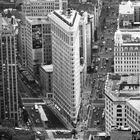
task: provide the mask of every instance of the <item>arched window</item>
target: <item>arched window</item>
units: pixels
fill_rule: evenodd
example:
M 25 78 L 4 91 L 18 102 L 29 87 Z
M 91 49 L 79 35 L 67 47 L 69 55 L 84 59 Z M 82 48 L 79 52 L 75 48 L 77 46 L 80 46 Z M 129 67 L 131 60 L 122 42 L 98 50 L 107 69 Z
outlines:
M 122 108 L 122 106 L 121 105 L 117 105 L 117 108 Z
M 123 48 L 126 50 L 128 50 L 128 47 Z
M 133 50 L 133 47 L 130 47 L 130 50 Z

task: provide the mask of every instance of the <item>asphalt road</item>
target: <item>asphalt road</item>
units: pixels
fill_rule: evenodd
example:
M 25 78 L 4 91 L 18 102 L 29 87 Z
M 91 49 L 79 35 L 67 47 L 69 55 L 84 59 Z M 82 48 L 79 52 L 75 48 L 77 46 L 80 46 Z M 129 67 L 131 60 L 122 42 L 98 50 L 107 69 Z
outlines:
M 47 117 L 49 121 L 48 121 L 46 125 L 48 127 L 45 129 L 49 128 L 47 129 L 52 129 L 57 130 L 58 129 L 62 129 L 66 130 L 67 128 L 63 125 L 62 120 L 61 121 L 59 117 L 58 119 L 58 115 L 57 117 L 46 105 L 44 105 L 42 106 Z
M 111 3 L 107 1 L 105 7 L 108 9 L 102 9 L 105 11 L 101 13 L 107 12 L 106 14 L 102 14 L 100 18 L 100 25 L 98 29 L 98 37 L 99 53 L 98 50 L 96 55 L 95 53 L 92 55 L 97 56 L 98 60 L 98 63 L 93 61 L 93 64 L 98 66 L 97 72 L 95 74 L 93 69 L 93 73 L 91 75 L 93 78 L 92 92 L 90 97 L 91 102 L 89 102 L 93 105 L 91 105 L 89 114 L 88 119 L 88 128 L 84 138 L 86 139 L 88 136 L 88 132 L 92 130 L 92 131 L 96 132 L 97 131 L 104 131 L 105 127 L 104 115 L 104 99 L 102 100 L 102 104 L 99 97 L 105 98 L 104 97 L 104 83 L 105 81 L 107 72 L 112 72 L 113 57 L 114 51 L 113 53 L 114 47 L 114 34 L 116 30 L 117 26 L 117 22 L 116 24 L 118 13 L 118 2 L 112 0 Z M 94 68 L 96 67 L 95 65 Z M 105 18 L 105 22 L 104 20 Z
M 19 71 L 18 72 L 18 78 L 19 92 L 20 90 L 21 97 L 35 97 L 36 98 L 37 96 L 38 98 L 41 93 L 40 91 L 36 91 L 39 89 L 37 87 L 33 87 L 32 85 L 28 83 Z
M 21 95 L 21 97 L 32 97 L 32 96 L 31 92 L 27 86 L 23 81 L 21 76 L 18 72 L 18 81 L 19 91 Z

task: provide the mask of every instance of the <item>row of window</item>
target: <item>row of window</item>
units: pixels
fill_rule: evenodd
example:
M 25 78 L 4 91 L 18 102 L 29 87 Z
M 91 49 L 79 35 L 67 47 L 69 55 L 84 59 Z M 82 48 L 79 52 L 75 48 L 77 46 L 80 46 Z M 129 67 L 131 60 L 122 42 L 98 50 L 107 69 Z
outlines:
M 30 4 L 25 5 L 27 4 L 23 5 L 23 8 L 34 6 L 38 6 L 47 5 L 54 5 L 55 2 L 51 3 L 50 3 L 47 1 L 44 1 L 40 2 L 32 3 L 29 5 Z M 41 4 L 43 5 L 40 5 Z
M 125 68 L 123 69 L 127 68 L 129 69 L 133 68 L 137 68 L 139 66 L 137 65 L 115 65 L 116 70 L 117 69 L 121 68 L 121 69 Z
M 123 52 L 121 51 L 128 50 L 138 50 L 138 47 L 136 46 L 132 46 L 134 47 L 127 47 L 121 48 L 123 47 L 119 48 L 115 47 L 117 48 L 114 48 L 114 51 Z
M 135 60 L 139 59 L 139 57 L 114 57 L 114 60 Z
M 115 61 L 116 64 L 124 64 L 122 63 L 127 64 L 138 64 L 140 62 L 138 61 Z
M 135 52 L 118 52 L 120 53 L 114 52 L 114 55 L 117 56 L 135 56 L 140 55 L 139 53 Z
M 125 70 L 121 69 L 115 69 L 115 72 L 139 72 L 139 69 L 123 69 Z
M 52 31 L 59 37 L 59 41 L 61 39 L 68 44 L 69 44 L 70 40 L 68 39 L 70 39 L 68 35 L 55 25 L 53 23 L 52 26 Z M 71 41 L 73 41 L 73 38 L 71 38 Z

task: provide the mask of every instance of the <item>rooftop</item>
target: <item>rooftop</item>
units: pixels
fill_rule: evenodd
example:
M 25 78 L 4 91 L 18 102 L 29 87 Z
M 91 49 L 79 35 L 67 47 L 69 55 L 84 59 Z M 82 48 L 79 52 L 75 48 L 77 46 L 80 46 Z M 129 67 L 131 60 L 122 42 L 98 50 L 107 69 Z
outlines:
M 140 97 L 138 98 L 131 98 L 128 100 L 127 101 L 129 104 L 139 112 L 140 112 Z
M 49 20 L 47 16 L 26 16 L 26 19 L 29 23 L 33 25 L 38 24 L 45 24 L 49 23 Z
M 43 65 L 42 68 L 43 69 L 47 72 L 53 72 L 53 65 L 52 64 L 50 65 Z
M 52 12 L 48 15 L 51 20 L 55 22 L 58 26 L 62 28 L 68 33 L 69 31 L 72 32 L 78 29 L 79 28 L 79 24 L 81 16 L 79 14 L 76 10 L 72 10 L 68 9 L 69 10 L 56 10 L 53 12 Z
M 127 0 L 129 1 L 122 1 L 120 5 L 119 6 L 119 13 L 122 14 L 134 14 L 134 11 L 135 7 L 140 7 L 140 1 L 133 1 Z
M 41 2 L 45 3 L 43 2 L 54 2 L 54 0 L 24 0 L 23 2 L 26 4 L 37 2 L 39 3 Z
M 106 94 L 111 97 L 115 99 L 119 99 L 120 96 L 120 99 L 126 99 L 124 98 L 135 97 L 140 96 L 140 75 L 121 75 L 121 76 L 117 74 L 108 74 L 106 84 L 105 86 L 106 90 Z
M 54 11 L 54 14 L 66 23 L 70 26 L 73 26 L 77 13 L 75 10 L 71 10 L 69 9 L 66 11 L 62 10 L 58 10 Z
M 14 20 L 13 19 L 13 18 L 2 17 L 0 14 L 0 30 L 2 30 L 2 33 L 6 33 L 4 34 L 8 33 L 8 34 L 13 33 L 17 30 L 16 29 L 15 27 L 19 27 L 16 25 L 18 25 L 16 21 Z
M 119 6 L 119 13 L 122 14 L 134 14 L 134 7 L 131 1 L 127 1 L 129 2 L 122 2 Z
M 140 42 L 140 34 L 137 32 L 140 32 L 140 29 L 134 29 L 136 30 L 132 29 L 133 30 L 129 29 L 123 29 L 125 30 L 121 29 L 116 31 L 115 36 L 118 35 L 119 35 L 122 40 L 122 44 L 129 44 L 130 43 L 135 44 L 139 44 Z
M 138 18 L 135 18 L 136 14 L 135 10 L 136 11 L 139 9 L 140 5 L 140 1 L 132 1 L 128 0 L 127 2 L 125 1 L 121 2 L 121 4 L 119 6 L 119 12 L 120 16 L 118 17 L 122 20 L 119 21 L 120 28 L 131 29 L 133 29 L 140 28 L 140 22 Z
M 122 35 L 123 43 L 140 43 L 140 34 L 137 33 L 139 32 L 123 32 Z

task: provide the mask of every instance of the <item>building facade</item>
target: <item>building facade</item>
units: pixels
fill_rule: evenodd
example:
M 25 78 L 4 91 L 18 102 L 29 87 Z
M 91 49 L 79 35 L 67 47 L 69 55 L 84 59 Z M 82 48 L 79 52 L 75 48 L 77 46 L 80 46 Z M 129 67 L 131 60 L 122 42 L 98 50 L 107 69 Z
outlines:
M 138 29 L 137 29 L 134 31 L 129 29 L 129 30 L 122 31 L 118 29 L 115 34 L 115 39 L 114 37 L 115 42 L 114 53 L 114 71 L 115 73 L 124 74 L 129 74 L 133 73 L 136 74 L 140 73 L 140 52 L 139 54 L 140 46 L 140 37 L 138 33 L 140 30 Z
M 140 6 L 140 2 L 138 1 L 132 1 L 128 0 L 130 1 L 125 1 L 121 2 L 121 4 L 119 6 L 119 17 L 121 26 L 128 27 L 128 26 L 131 27 L 133 22 L 137 23 L 140 22 L 140 12 L 139 10 Z
M 118 27 L 116 33 L 115 31 L 114 40 L 114 74 L 108 74 L 105 86 L 105 112 L 106 132 L 109 134 L 112 128 L 116 128 L 122 126 L 128 126 L 131 130 L 132 131 L 137 131 L 140 129 L 139 120 L 139 103 L 138 99 L 131 99 L 134 98 L 139 97 L 140 93 L 139 86 L 140 80 L 139 82 L 140 76 L 139 77 L 140 71 L 140 38 L 139 33 L 140 35 L 140 28 L 139 30 L 140 24 L 139 13 L 140 3 L 139 1 L 135 1 L 131 2 L 130 0 L 126 2 L 123 1 L 119 6 L 119 16 L 117 21 Z
M 42 67 L 41 65 L 40 72 L 40 83 L 42 90 L 44 98 L 45 97 L 48 99 L 53 99 L 53 65 L 43 65 Z
M 91 24 L 92 24 L 90 17 L 90 15 L 86 12 L 82 13 L 81 14 L 81 15 L 79 27 L 79 41 L 80 45 L 79 43 L 80 47 L 80 61 L 81 71 L 80 69 L 81 73 L 80 71 L 81 89 L 83 89 L 84 88 L 87 75 L 87 67 L 91 65 L 91 48 L 92 42 L 91 44 L 92 40 L 92 34 L 91 32 L 92 28 Z
M 19 24 L 19 31 L 18 36 L 19 34 L 18 39 L 18 43 L 20 47 L 18 48 L 19 52 L 19 58 L 20 62 L 22 65 L 22 66 L 26 67 L 27 63 L 25 62 L 27 62 L 26 58 L 27 58 L 26 54 L 27 56 L 26 50 L 26 46 L 25 31 L 26 31 L 25 26 L 25 19 L 23 22 L 22 20 Z
M 116 74 L 109 74 L 108 73 L 107 78 L 105 85 L 105 125 L 107 134 L 109 134 L 113 127 L 128 126 L 130 126 L 128 122 L 128 117 L 125 116 L 127 116 L 126 103 L 129 98 L 133 97 L 137 97 L 140 95 L 139 88 L 139 75 L 121 75 L 123 76 Z
M 52 12 L 49 16 L 51 22 L 52 36 L 52 51 L 53 71 L 53 86 L 54 100 L 58 107 L 60 108 L 63 115 L 70 122 L 76 123 L 77 118 L 80 105 L 81 98 L 80 79 L 80 51 L 79 36 L 79 32 L 80 16 L 77 11 L 72 10 L 71 12 L 70 8 L 68 11 L 57 10 L 57 11 Z
M 18 94 L 17 75 L 17 70 L 16 51 L 17 43 L 16 45 L 17 40 L 16 35 L 16 29 L 12 26 L 11 21 L 8 20 L 10 19 L 5 18 L 0 15 L 0 47 L 1 45 L 0 54 L 0 77 L 1 75 L 0 82 L 0 115 L 1 121 L 8 120 L 9 120 L 15 124 L 16 124 L 17 126 L 19 117 L 18 112 Z
M 124 74 L 136 74 L 140 73 L 140 56 L 139 52 L 140 48 L 140 35 L 139 37 L 140 28 L 139 30 L 140 23 L 137 17 L 138 16 L 139 16 L 138 12 L 136 12 L 138 7 L 140 6 L 140 2 L 133 2 L 127 1 L 129 2 L 122 2 L 119 7 L 118 27 L 117 31 L 115 33 L 114 40 L 115 44 L 114 51 L 114 71 L 115 73 Z
M 139 131 L 140 129 L 140 108 L 139 110 L 140 104 L 140 98 L 131 98 L 127 100 L 126 103 L 126 116 L 127 124 L 131 130 L 131 131 L 136 132 L 134 131 Z
M 68 1 L 66 0 L 35 0 L 25 0 L 23 1 L 22 2 L 22 19 L 19 25 L 19 43 L 21 47 L 20 48 L 20 56 L 21 64 L 26 67 L 27 67 L 27 47 L 26 49 L 27 44 L 25 43 L 27 43 L 25 35 L 26 33 L 26 25 L 25 20 L 26 20 L 25 16 L 38 16 L 38 18 L 42 16 L 46 16 L 51 12 L 58 9 L 66 9 L 68 5 Z M 46 32 L 46 37 L 45 41 L 47 41 L 46 43 L 50 44 L 47 46 L 51 46 L 51 41 L 50 42 L 47 40 L 51 40 L 50 35 Z M 46 53 L 52 49 L 50 48 L 46 47 L 43 49 L 46 49 L 45 52 Z M 50 59 L 50 55 L 49 57 L 48 54 L 43 55 L 46 56 L 44 59 Z M 48 29 L 50 28 L 46 27 L 44 28 L 48 28 Z M 52 60 L 47 60 L 50 61 Z M 49 63 L 44 63 L 47 64 Z M 51 53 L 50 54 L 51 56 Z
M 26 31 L 25 32 L 25 45 L 23 49 L 27 50 L 26 51 L 26 60 L 27 66 L 26 64 L 28 71 L 34 75 L 34 76 L 39 74 L 39 67 L 42 65 L 47 65 L 52 64 L 52 58 L 51 35 L 51 27 L 50 23 L 48 19 L 48 17 L 39 16 L 35 17 L 35 16 L 33 17 L 29 16 L 31 17 L 26 16 L 25 27 Z
M 44 16 L 49 15 L 47 14 L 55 10 L 62 9 L 66 9 L 68 4 L 68 1 L 66 0 L 24 0 L 22 6 L 22 14 L 26 15 L 27 16 Z

